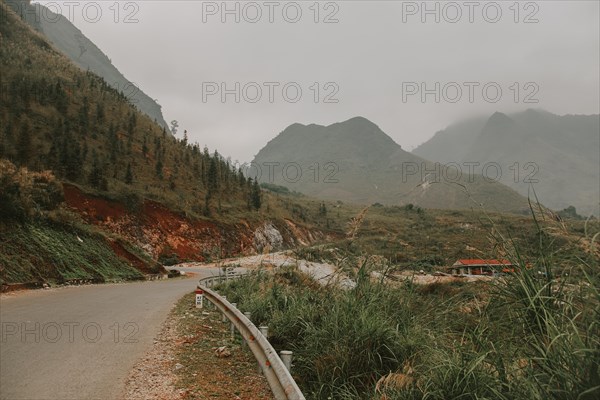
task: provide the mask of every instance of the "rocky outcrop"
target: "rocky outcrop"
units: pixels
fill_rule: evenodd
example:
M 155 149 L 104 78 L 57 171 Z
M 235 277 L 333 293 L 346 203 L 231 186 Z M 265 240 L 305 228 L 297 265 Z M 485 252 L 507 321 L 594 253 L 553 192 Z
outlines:
M 107 231 L 114 233 L 142 249 L 156 259 L 163 257 L 172 258 L 177 261 L 202 261 L 253 254 L 310 244 L 327 238 L 323 232 L 299 225 L 289 220 L 277 220 L 255 223 L 242 220 L 235 224 L 228 224 L 214 220 L 192 219 L 171 210 L 159 203 L 145 199 L 136 211 L 129 210 L 121 203 L 84 193 L 76 186 L 64 184 L 65 200 L 68 206 L 78 212 L 86 222 L 99 226 Z
M 281 234 L 277 228 L 270 222 L 266 222 L 254 231 L 254 236 L 253 245 L 257 252 L 261 252 L 265 251 L 268 252 L 281 250 L 283 246 L 283 238 Z

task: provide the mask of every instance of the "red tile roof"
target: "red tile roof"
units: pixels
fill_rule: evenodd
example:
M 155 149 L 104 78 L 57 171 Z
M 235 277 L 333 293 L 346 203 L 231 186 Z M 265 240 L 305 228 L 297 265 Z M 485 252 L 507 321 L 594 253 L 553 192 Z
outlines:
M 499 260 L 501 261 L 494 259 L 460 259 L 456 261 L 454 265 L 460 265 L 458 264 L 471 266 L 476 265 L 481 265 L 485 266 L 490 265 L 512 265 L 512 263 L 508 260 Z

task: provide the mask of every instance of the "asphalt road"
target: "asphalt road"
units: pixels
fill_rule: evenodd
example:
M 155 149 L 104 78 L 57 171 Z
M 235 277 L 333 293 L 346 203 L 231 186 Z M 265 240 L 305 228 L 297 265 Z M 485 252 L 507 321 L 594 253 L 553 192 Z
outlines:
M 217 268 L 184 268 L 197 273 L 193 279 L 175 279 L 160 281 L 85 286 L 33 291 L 4 296 L 0 300 L 0 400 L 33 399 L 71 400 L 96 399 L 100 400 L 119 399 L 129 372 L 136 362 L 149 349 L 173 305 L 182 296 L 196 288 L 197 279 L 217 273 Z

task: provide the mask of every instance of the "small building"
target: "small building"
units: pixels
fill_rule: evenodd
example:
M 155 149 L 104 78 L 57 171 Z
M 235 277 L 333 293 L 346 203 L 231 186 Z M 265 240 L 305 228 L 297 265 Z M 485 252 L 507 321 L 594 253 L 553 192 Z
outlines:
M 514 272 L 514 266 L 510 261 L 503 259 L 504 260 L 488 259 L 459 259 L 451 266 L 446 268 L 451 270 L 452 275 L 493 275 L 496 273 L 509 273 Z

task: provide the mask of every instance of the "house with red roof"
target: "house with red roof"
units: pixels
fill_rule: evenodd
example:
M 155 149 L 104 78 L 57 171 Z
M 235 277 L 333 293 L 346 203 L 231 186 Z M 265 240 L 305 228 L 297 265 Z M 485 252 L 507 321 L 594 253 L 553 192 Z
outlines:
M 514 266 L 510 261 L 505 259 L 501 260 L 491 259 L 459 259 L 451 266 L 446 268 L 451 270 L 452 275 L 492 275 L 495 273 L 507 273 L 514 272 Z

